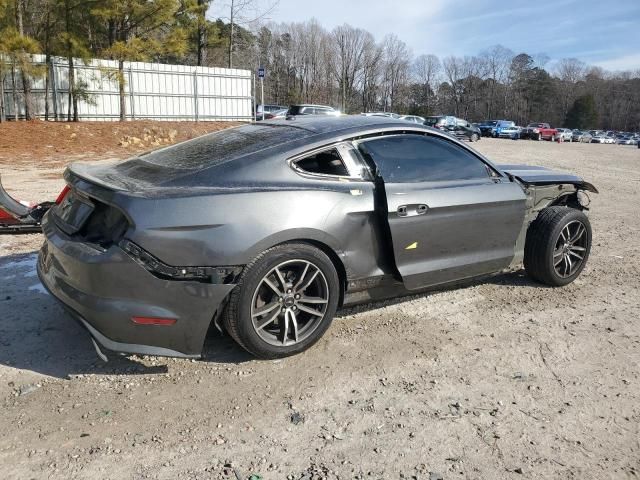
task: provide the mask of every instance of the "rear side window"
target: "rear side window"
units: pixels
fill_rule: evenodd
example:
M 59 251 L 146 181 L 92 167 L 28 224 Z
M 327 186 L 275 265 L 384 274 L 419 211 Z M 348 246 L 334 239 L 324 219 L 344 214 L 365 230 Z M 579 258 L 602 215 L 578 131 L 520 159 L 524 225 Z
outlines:
M 396 135 L 398 136 L 382 137 L 364 142 L 359 145 L 359 150 L 376 164 L 384 181 L 391 183 L 408 183 L 465 180 L 488 179 L 489 175 L 486 165 L 478 158 L 466 150 L 451 142 L 436 137 L 416 135 Z
M 297 169 L 302 171 L 305 173 L 336 176 L 349 176 L 349 172 L 336 148 L 331 148 L 300 159 L 295 162 Z

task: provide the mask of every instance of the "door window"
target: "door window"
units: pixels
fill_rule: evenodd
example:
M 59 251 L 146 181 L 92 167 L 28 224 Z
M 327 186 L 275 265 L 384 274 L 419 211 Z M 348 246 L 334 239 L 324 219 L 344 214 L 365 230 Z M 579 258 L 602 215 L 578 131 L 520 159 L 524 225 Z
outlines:
M 485 163 L 465 149 L 447 140 L 431 136 L 413 135 L 394 135 L 396 136 L 381 137 L 360 143 L 358 147 L 363 155 L 371 160 L 376 164 L 383 179 L 388 183 L 406 183 L 489 179 L 489 172 Z

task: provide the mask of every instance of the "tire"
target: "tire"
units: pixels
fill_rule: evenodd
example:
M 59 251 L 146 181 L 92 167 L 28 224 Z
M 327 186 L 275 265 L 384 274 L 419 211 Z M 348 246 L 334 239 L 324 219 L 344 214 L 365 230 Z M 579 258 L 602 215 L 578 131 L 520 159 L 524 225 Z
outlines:
M 470 140 L 472 142 L 477 142 L 479 139 L 478 135 L 474 133 L 474 134 L 471 135 Z
M 537 141 L 541 141 L 542 139 L 542 135 L 539 133 L 538 132 L 536 139 Z
M 238 344 L 254 356 L 263 359 L 275 359 L 297 354 L 309 348 L 319 340 L 330 326 L 338 306 L 340 295 L 340 280 L 331 259 L 322 251 L 306 243 L 291 243 L 275 246 L 262 253 L 246 266 L 240 276 L 237 285 L 232 292 L 223 319 L 224 328 Z M 279 296 L 269 284 L 273 284 L 280 291 Z M 263 317 L 259 313 L 261 309 L 266 312 Z M 303 302 L 305 298 L 314 302 Z M 307 282 L 311 284 L 302 289 Z M 315 314 L 308 313 L 315 310 Z
M 564 286 L 574 281 L 581 273 L 588 259 L 592 242 L 592 231 L 588 217 L 581 211 L 573 208 L 556 206 L 547 208 L 541 211 L 536 219 L 529 227 L 525 243 L 524 260 L 524 266 L 527 273 L 534 281 L 555 287 Z M 568 250 L 567 245 L 573 236 L 577 238 Z M 584 230 L 581 236 L 577 237 L 580 225 Z

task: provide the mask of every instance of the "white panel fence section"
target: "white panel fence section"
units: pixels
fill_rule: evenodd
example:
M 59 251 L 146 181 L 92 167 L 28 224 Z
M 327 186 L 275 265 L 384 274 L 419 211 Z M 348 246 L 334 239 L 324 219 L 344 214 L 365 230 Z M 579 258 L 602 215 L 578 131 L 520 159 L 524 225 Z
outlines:
M 229 121 L 253 121 L 253 74 L 246 70 L 135 62 L 124 62 L 126 119 Z M 74 59 L 76 86 L 82 93 L 78 101 L 79 120 L 118 120 L 120 113 L 119 85 L 113 72 L 117 71 L 118 65 L 116 61 L 94 59 L 86 64 Z M 45 117 L 45 97 L 49 100 L 49 119 L 66 120 L 69 109 L 69 71 L 67 59 L 53 57 L 48 68 L 50 81 L 49 92 L 46 96 L 44 72 L 47 68 L 44 55 L 33 55 L 33 63 L 41 66 L 43 75 L 31 80 L 32 100 L 32 112 L 39 118 Z M 14 99 L 12 75 L 10 65 L 5 64 L 4 87 L 4 102 L 5 114 L 8 119 L 14 118 Z M 24 98 L 21 74 L 15 73 L 16 99 L 20 118 L 24 116 Z

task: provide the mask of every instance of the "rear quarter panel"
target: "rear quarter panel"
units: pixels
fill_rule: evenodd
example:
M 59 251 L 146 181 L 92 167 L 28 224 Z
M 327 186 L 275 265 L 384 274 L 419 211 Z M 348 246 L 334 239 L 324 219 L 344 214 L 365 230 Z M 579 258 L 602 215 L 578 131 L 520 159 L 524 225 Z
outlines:
M 367 182 L 317 181 L 311 185 L 302 184 L 234 193 L 196 196 L 184 198 L 137 199 L 128 209 L 136 225 L 127 233 L 127 237 L 166 263 L 176 266 L 218 266 L 245 265 L 262 252 L 275 245 L 295 240 L 309 240 L 328 246 L 339 256 L 343 263 L 349 279 L 357 279 L 380 274 L 383 261 L 380 254 L 378 221 L 374 213 L 373 183 Z

